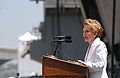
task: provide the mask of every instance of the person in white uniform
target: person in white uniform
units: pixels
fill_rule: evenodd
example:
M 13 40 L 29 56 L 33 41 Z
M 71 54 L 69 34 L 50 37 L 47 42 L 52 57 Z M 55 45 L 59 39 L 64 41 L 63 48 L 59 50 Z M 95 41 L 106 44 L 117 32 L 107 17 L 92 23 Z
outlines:
M 107 59 L 107 50 L 106 46 L 104 42 L 100 40 L 101 34 L 102 36 L 103 29 L 101 25 L 97 20 L 87 19 L 84 21 L 83 36 L 85 40 L 85 42 L 88 42 L 89 44 L 89 46 L 87 50 L 85 58 L 83 63 L 88 67 L 89 71 L 89 78 L 108 78 L 107 71 L 106 73 Z M 79 59 L 78 61 L 80 61 Z

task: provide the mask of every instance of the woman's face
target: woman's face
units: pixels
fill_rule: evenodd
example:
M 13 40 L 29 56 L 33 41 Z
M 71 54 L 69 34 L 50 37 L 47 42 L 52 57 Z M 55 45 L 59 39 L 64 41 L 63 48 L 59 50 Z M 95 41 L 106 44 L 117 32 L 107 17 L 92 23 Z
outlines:
M 85 40 L 85 42 L 88 42 L 91 46 L 93 41 L 94 41 L 95 37 L 95 35 L 92 31 L 90 27 L 91 26 L 84 26 L 83 31 L 83 36 Z

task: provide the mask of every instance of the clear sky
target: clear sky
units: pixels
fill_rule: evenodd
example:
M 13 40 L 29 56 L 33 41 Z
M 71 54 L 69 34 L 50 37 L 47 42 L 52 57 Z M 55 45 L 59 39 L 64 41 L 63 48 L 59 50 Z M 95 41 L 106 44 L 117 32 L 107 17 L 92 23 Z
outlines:
M 43 7 L 43 3 L 41 0 L 37 5 L 35 1 L 25 0 L 0 0 L 0 47 L 7 48 L 18 48 L 18 42 L 19 44 L 18 37 L 22 35 L 26 32 L 31 31 L 33 26 L 39 26 L 40 22 L 43 21 L 44 12 Z

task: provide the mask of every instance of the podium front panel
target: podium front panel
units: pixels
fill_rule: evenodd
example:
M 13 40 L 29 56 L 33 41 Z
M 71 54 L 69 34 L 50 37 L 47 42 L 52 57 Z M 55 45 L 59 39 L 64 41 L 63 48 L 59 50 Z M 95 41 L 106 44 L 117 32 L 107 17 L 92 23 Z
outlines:
M 86 71 L 88 70 L 87 67 L 76 64 L 66 61 L 58 59 L 51 58 L 46 56 L 44 56 L 42 60 L 42 75 L 46 77 L 53 78 L 85 78 L 86 77 L 88 72 Z

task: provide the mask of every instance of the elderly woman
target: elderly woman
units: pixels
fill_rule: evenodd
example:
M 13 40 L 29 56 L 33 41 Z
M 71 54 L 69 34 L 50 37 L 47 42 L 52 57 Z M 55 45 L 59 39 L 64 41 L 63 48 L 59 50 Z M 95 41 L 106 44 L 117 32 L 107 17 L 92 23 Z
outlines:
M 85 40 L 85 42 L 88 42 L 89 44 L 89 48 L 88 46 L 87 52 L 85 57 L 85 61 L 84 63 L 89 69 L 89 77 L 92 78 L 108 78 L 106 71 L 107 59 L 107 49 L 105 43 L 100 40 L 101 34 L 102 36 L 103 29 L 101 25 L 97 20 L 87 19 L 84 21 L 83 36 Z M 78 61 L 80 61 L 79 59 Z

